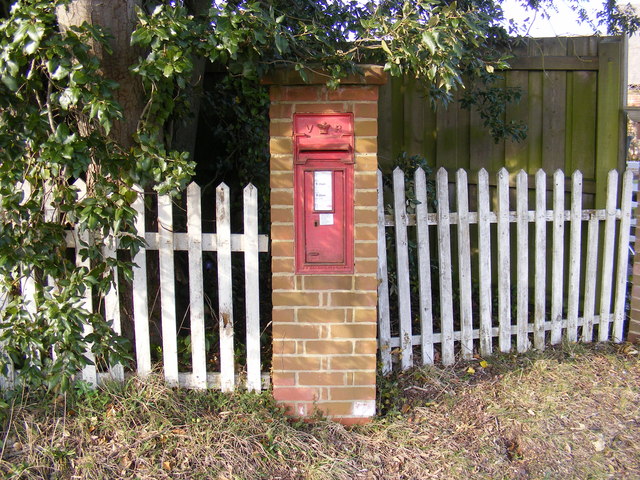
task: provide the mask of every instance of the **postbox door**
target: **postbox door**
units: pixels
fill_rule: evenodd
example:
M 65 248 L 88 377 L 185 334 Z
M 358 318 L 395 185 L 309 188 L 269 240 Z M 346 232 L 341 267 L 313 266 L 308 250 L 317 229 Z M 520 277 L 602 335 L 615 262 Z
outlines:
M 305 209 L 304 218 L 304 259 L 306 264 L 345 264 L 346 256 L 345 191 L 345 169 L 309 169 L 304 172 Z

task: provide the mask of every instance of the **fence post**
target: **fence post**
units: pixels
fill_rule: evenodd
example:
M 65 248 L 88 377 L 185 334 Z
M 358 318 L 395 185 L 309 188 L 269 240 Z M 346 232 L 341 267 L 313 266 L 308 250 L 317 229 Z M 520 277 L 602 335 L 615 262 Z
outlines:
M 377 111 L 378 87 L 387 79 L 379 67 L 364 67 L 363 74 L 344 79 L 336 90 L 327 89 L 325 76 L 310 73 L 306 82 L 293 70 L 277 71 L 264 82 L 271 85 L 270 132 L 271 231 L 273 323 L 273 352 L 272 379 L 274 396 L 293 415 L 307 417 L 317 410 L 328 417 L 346 424 L 367 422 L 375 413 L 377 298 Z M 352 113 L 354 118 L 355 146 L 353 228 L 354 273 L 326 274 L 296 274 L 294 208 L 294 189 L 293 116 L 297 113 Z

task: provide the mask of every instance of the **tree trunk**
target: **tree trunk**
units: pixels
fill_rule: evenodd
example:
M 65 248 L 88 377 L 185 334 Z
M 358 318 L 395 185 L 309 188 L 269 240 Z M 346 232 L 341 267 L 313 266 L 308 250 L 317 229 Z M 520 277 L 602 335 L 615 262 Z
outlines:
M 129 72 L 129 67 L 134 64 L 139 55 L 139 51 L 131 47 L 130 42 L 131 35 L 136 25 L 135 6 L 139 4 L 140 0 L 73 0 L 68 5 L 57 8 L 57 17 L 61 30 L 65 30 L 74 25 L 80 25 L 84 22 L 102 27 L 113 37 L 110 42 L 113 54 L 108 54 L 102 46 L 94 41 L 91 45 L 94 53 L 100 61 L 103 74 L 108 78 L 117 82 L 120 86 L 114 93 L 114 98 L 121 106 L 123 110 L 123 120 L 114 123 L 110 136 L 125 150 L 129 149 L 133 143 L 132 136 L 135 132 L 145 104 L 141 80 Z

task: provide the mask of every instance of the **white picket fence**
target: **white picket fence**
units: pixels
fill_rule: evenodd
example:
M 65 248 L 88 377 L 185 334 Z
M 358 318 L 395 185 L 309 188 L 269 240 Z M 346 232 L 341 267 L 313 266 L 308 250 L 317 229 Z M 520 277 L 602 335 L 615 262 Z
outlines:
M 594 326 L 598 326 L 598 341 L 622 341 L 628 272 L 633 172 L 628 170 L 623 174 L 621 199 L 618 204 L 618 172 L 608 173 L 606 208 L 601 210 L 582 209 L 582 174 L 578 170 L 572 175 L 570 209 L 565 211 L 565 176 L 561 170 L 553 174 L 553 199 L 547 206 L 547 174 L 540 170 L 535 176 L 535 203 L 533 211 L 529 207 L 528 175 L 523 170 L 515 175 L 515 210 L 510 210 L 510 175 L 504 168 L 497 173 L 495 195 L 491 194 L 488 173 L 483 169 L 478 172 L 476 212 L 470 212 L 467 173 L 463 170 L 457 170 L 455 181 L 455 211 L 451 211 L 448 173 L 442 168 L 436 174 L 436 212 L 428 212 L 425 173 L 419 168 L 415 173 L 415 192 L 418 203 L 413 214 L 406 214 L 405 174 L 397 168 L 393 173 L 393 215 L 385 215 L 383 195 L 382 174 L 378 172 L 379 268 L 379 341 L 384 374 L 391 371 L 394 354 L 398 354 L 402 370 L 414 366 L 414 346 L 419 346 L 422 364 L 431 364 L 438 354 L 445 365 L 454 364 L 458 350 L 463 359 L 471 359 L 475 352 L 483 356 L 492 354 L 496 336 L 499 352 L 511 352 L 514 338 L 517 352 L 524 352 L 531 348 L 544 349 L 546 343 L 557 344 L 564 340 L 590 342 L 594 340 Z M 396 296 L 398 335 L 392 337 L 392 329 L 385 230 L 391 227 L 395 229 L 397 292 Z M 409 228 L 416 228 L 419 302 L 416 314 L 412 310 L 409 266 Z M 439 318 L 435 318 L 432 303 L 431 254 L 437 255 L 439 294 Z M 454 323 L 454 259 L 457 265 L 458 313 Z M 515 315 L 512 319 L 511 291 L 515 285 Z M 472 277 L 478 280 L 478 291 L 473 295 Z M 583 227 L 586 222 L 586 248 L 583 252 Z M 477 224 L 477 232 L 472 240 L 470 227 Z M 568 250 L 565 254 L 565 230 L 568 230 Z M 492 311 L 493 299 L 497 299 L 497 312 Z M 452 243 L 452 225 L 458 241 Z M 551 271 L 547 272 L 547 258 L 551 258 Z M 492 244 L 498 258 L 492 260 Z M 498 266 L 494 280 L 492 263 Z M 597 291 L 599 295 L 599 309 L 596 313 Z M 478 306 L 474 314 L 474 295 Z M 562 305 L 566 298 L 566 315 Z M 516 249 L 512 255 L 512 239 Z M 584 280 L 581 286 L 581 268 Z
M 147 252 L 154 250 L 159 252 L 162 346 L 162 371 L 168 385 L 200 389 L 219 388 L 224 391 L 234 390 L 242 380 L 248 390 L 259 391 L 268 385 L 269 375 L 261 372 L 260 343 L 259 252 L 268 252 L 268 236 L 258 234 L 258 202 L 257 189 L 251 184 L 244 189 L 244 234 L 232 234 L 230 227 L 231 218 L 229 188 L 223 183 L 216 190 L 216 233 L 202 233 L 201 189 L 193 182 L 186 191 L 187 232 L 174 232 L 172 200 L 169 196 L 158 196 L 158 232 L 145 231 L 144 193 L 137 187 L 138 197 L 133 206 L 137 213 L 136 224 L 137 233 L 145 238 L 147 246 L 141 249 L 134 258 L 132 290 L 136 358 L 135 373 L 143 377 L 152 372 L 149 299 L 147 281 Z M 217 286 L 219 303 L 217 312 L 219 335 L 219 372 L 208 372 L 205 343 L 205 296 L 203 276 L 203 252 L 217 252 Z M 179 372 L 174 255 L 175 251 L 187 251 L 188 258 L 190 336 L 192 369 L 188 372 Z M 246 378 L 236 373 L 234 353 L 234 319 L 232 303 L 232 252 L 244 252 L 246 309 Z M 107 372 L 99 372 L 95 365 L 88 365 L 81 373 L 82 379 L 96 386 L 108 378 L 123 380 L 126 373 L 121 365 L 110 366 Z M 104 313 L 107 319 L 113 321 L 114 329 L 121 334 L 120 304 L 122 295 L 116 284 L 104 299 Z M 27 309 L 35 308 L 34 302 L 29 300 L 34 291 L 33 279 L 25 278 L 21 286 Z M 117 238 L 109 237 L 104 246 L 104 256 L 115 257 L 117 253 Z M 67 247 L 76 249 L 80 239 L 77 230 L 67 231 Z M 91 312 L 97 308 L 88 290 L 83 306 Z M 75 183 L 82 197 L 86 193 L 86 184 L 81 179 Z M 76 253 L 77 264 L 82 266 L 86 262 Z M 86 354 L 93 361 L 92 354 Z

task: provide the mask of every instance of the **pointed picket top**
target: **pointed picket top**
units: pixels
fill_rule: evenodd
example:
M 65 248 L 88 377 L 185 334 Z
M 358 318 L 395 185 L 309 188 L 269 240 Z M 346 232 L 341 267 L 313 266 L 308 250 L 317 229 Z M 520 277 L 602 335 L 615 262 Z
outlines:
M 485 168 L 482 168 L 478 171 L 477 175 L 478 173 L 479 182 L 481 178 L 482 180 L 483 181 L 488 181 L 489 177 L 489 173 L 488 172 Z
M 507 179 L 509 178 L 509 174 L 508 170 L 504 167 L 503 167 L 498 170 L 497 175 L 499 179 L 502 179 L 506 177 Z
M 254 190 L 257 191 L 257 189 L 252 183 L 248 183 L 243 190 L 243 192 L 247 195 L 252 195 Z
M 546 185 L 547 173 L 542 169 L 538 169 L 535 175 L 535 180 L 537 185 L 539 181 L 540 182 L 545 182 Z
M 81 200 L 86 195 L 87 191 L 87 186 L 85 181 L 80 178 L 78 178 L 72 185 L 78 189 L 78 200 Z
M 456 181 L 459 182 L 467 182 L 467 172 L 463 168 L 459 168 L 456 172 Z
M 195 196 L 196 195 L 200 195 L 201 191 L 201 190 L 200 186 L 195 182 L 193 182 L 188 185 L 187 190 L 187 195 L 191 195 Z
M 583 177 L 583 173 L 579 170 L 575 170 L 571 176 L 572 180 L 572 186 L 576 187 L 575 186 L 579 183 L 581 185 L 582 185 Z M 573 193 L 574 189 L 572 187 L 572 195 Z

